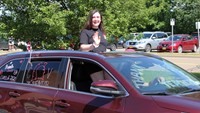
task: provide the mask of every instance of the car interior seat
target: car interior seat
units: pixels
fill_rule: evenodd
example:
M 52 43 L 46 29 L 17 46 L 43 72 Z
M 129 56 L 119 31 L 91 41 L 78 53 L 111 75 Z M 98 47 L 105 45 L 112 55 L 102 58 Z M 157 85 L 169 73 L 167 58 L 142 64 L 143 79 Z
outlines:
M 75 62 L 77 63 L 73 63 L 72 75 L 71 78 L 72 82 L 74 82 L 74 85 L 70 85 L 73 87 L 76 87 L 76 90 L 79 91 L 90 92 L 90 86 L 92 82 L 91 78 L 90 78 L 89 74 L 85 68 L 86 68 L 88 67 L 84 66 L 84 63 L 78 62 L 80 63 Z

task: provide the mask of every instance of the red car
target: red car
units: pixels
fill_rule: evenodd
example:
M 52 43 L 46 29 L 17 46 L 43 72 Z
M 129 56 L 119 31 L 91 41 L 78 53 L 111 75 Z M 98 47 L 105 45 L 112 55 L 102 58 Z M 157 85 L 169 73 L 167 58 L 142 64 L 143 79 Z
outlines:
M 173 35 L 173 51 L 180 53 L 182 53 L 184 51 L 189 51 L 196 52 L 199 44 L 198 43 L 198 39 L 191 36 L 192 35 L 184 34 L 177 34 Z M 170 36 L 165 40 L 159 43 L 158 47 L 157 45 L 157 50 L 160 51 L 172 51 L 172 35 Z
M 121 53 L 113 52 L 97 54 L 97 53 L 61 50 L 49 51 L 45 50 L 43 51 L 20 52 L 0 56 L 0 108 L 1 112 L 16 113 L 199 113 L 200 109 L 200 82 L 188 72 L 169 62 L 157 56 L 142 52 L 128 53 Z

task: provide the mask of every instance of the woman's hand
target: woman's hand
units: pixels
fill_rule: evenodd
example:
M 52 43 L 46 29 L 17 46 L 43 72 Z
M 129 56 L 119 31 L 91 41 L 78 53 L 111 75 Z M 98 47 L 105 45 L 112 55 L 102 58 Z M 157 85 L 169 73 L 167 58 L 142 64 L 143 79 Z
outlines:
M 94 43 L 93 44 L 93 45 L 95 48 L 99 46 L 101 38 L 98 34 L 98 32 L 95 32 L 93 36 Z

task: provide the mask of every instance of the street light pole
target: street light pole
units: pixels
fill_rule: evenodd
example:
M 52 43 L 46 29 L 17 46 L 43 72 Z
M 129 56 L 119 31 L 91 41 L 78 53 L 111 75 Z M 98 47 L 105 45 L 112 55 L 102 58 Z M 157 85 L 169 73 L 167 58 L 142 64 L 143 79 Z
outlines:
M 198 53 L 200 53 L 200 41 L 199 32 L 200 26 L 200 22 L 196 22 L 196 28 L 198 32 L 197 31 L 198 35 L 197 39 L 198 37 Z
M 173 33 L 174 35 L 173 30 L 174 32 L 173 27 L 175 24 L 175 20 L 176 19 L 172 18 L 170 19 L 170 23 L 172 31 L 171 30 L 172 34 L 171 37 L 172 35 L 172 46 L 171 44 L 172 48 L 172 54 L 174 50 L 173 45 L 174 45 L 173 42 L 174 44 L 173 37 Z

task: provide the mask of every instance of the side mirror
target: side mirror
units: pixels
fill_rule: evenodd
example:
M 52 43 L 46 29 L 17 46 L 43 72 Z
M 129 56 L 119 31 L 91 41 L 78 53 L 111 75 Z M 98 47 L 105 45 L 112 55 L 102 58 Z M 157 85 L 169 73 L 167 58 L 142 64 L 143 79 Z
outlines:
M 90 91 L 94 93 L 108 95 L 120 96 L 125 95 L 125 92 L 123 91 L 118 91 L 118 90 L 117 86 L 113 80 L 103 80 L 95 82 L 94 82 L 91 84 Z
M 183 37 L 182 41 L 186 41 L 185 37 L 184 39 Z

